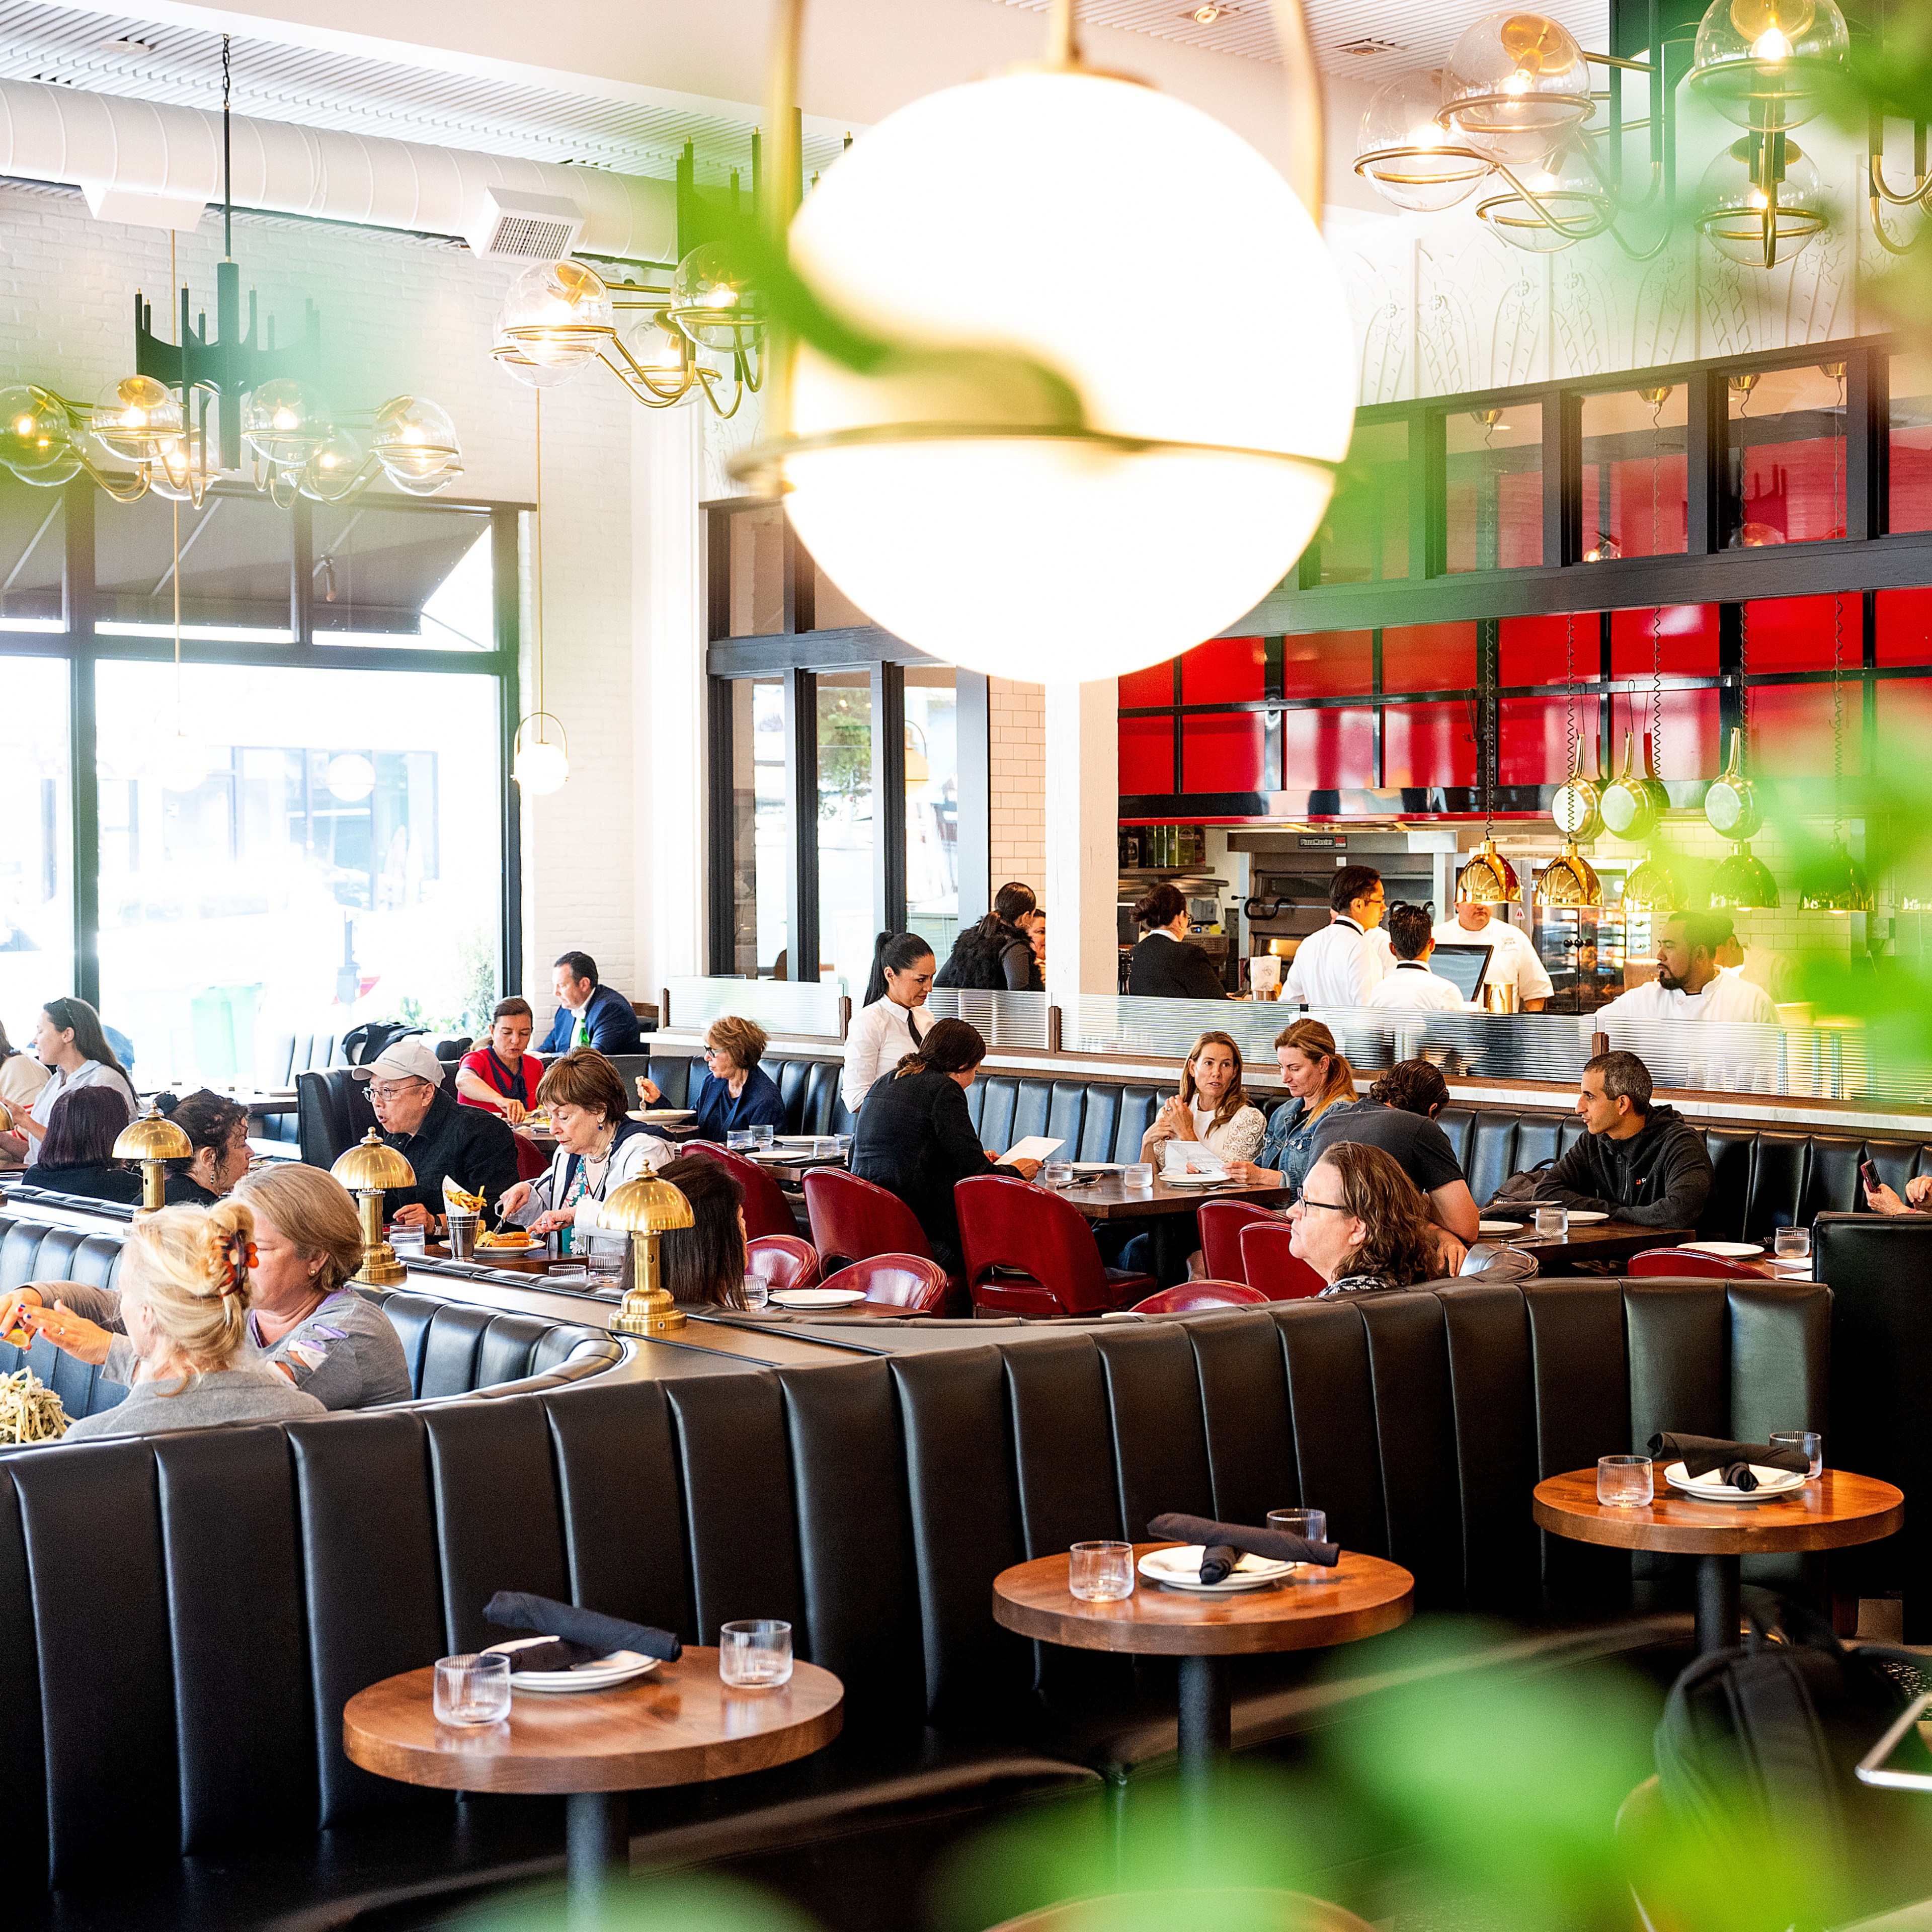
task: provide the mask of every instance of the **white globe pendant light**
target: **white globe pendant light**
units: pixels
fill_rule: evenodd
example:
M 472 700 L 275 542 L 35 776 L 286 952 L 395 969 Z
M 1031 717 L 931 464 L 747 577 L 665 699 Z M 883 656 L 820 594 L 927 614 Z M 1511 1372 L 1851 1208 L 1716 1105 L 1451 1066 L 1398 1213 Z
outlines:
M 791 520 L 815 561 L 873 620 L 924 650 L 968 668 L 1035 682 L 1105 679 L 1174 656 L 1236 622 L 1283 579 L 1319 523 L 1352 432 L 1355 364 L 1342 289 L 1318 230 L 1294 190 L 1260 154 L 1218 122 L 1148 87 L 1081 67 L 1065 58 L 944 90 L 889 116 L 827 170 L 790 230 L 793 263 L 820 299 L 902 352 L 884 373 L 859 374 L 802 344 L 791 374 L 789 417 L 748 459 L 781 481 Z M 1150 354 L 1161 310 L 1219 316 L 1225 356 Z M 1076 406 L 1056 421 L 1027 364 L 1062 379 Z M 975 351 L 1012 358 L 994 380 Z

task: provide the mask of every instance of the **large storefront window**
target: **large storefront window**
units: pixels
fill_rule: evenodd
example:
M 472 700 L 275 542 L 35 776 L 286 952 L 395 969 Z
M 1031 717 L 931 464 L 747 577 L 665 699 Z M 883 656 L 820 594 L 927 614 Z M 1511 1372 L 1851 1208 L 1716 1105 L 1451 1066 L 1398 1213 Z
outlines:
M 103 496 L 94 506 L 97 629 L 104 636 L 171 635 L 174 615 L 175 520 L 179 514 L 181 622 L 184 638 L 213 641 L 284 642 L 293 640 L 292 520 L 264 496 L 209 494 L 199 508 L 149 495 L 124 505 Z
M 46 1000 L 74 992 L 68 727 L 68 666 L 61 660 L 0 657 L 0 1019 L 15 1047 L 26 1046 L 38 1008 Z
M 940 961 L 947 958 L 958 926 L 958 785 L 957 674 L 952 670 L 908 667 L 904 675 L 906 886 L 908 928 L 929 939 Z
M 104 662 L 98 669 L 100 994 L 104 1016 L 134 1040 L 142 1082 L 254 1078 L 260 1045 L 284 1032 L 344 1031 L 365 1018 L 404 1016 L 437 1032 L 480 1033 L 499 985 L 502 852 L 496 685 L 490 676 L 190 665 L 182 673 L 182 712 L 188 734 L 206 746 L 207 776 L 190 790 L 168 789 L 154 762 L 158 721 L 175 718 L 175 671 L 165 664 Z
M 734 972 L 746 977 L 771 977 L 778 969 L 788 943 L 788 841 L 782 683 L 771 679 L 737 680 L 731 686 L 732 724 Z
M 819 977 L 842 980 L 855 1000 L 861 997 L 870 970 L 874 943 L 874 841 L 876 827 L 872 782 L 872 706 L 869 674 L 858 670 L 824 674 L 818 679 L 818 850 L 820 956 Z M 794 977 L 814 977 L 802 964 Z
M 58 632 L 64 628 L 64 498 L 60 490 L 19 484 L 0 470 L 0 632 Z
M 437 507 L 394 509 L 355 502 L 315 509 L 312 542 L 311 619 L 319 643 L 410 644 L 432 649 L 484 650 L 492 647 L 494 621 L 490 517 L 485 510 Z

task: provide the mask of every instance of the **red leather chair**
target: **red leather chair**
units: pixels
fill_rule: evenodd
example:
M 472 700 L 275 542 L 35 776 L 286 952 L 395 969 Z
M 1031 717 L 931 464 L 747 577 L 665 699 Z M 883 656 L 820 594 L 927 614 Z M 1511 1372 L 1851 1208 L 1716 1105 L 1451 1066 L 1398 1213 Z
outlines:
M 1670 1247 L 1642 1251 L 1630 1258 L 1624 1271 L 1628 1276 L 1681 1278 L 1762 1279 L 1757 1269 L 1725 1258 Z
M 1258 1222 L 1280 1222 L 1280 1216 L 1247 1202 L 1232 1201 L 1204 1202 L 1198 1213 L 1198 1222 L 1207 1276 L 1220 1282 L 1244 1282 L 1246 1279 L 1240 1251 L 1240 1235 L 1246 1226 Z
M 821 1285 L 829 1289 L 856 1289 L 865 1294 L 868 1303 L 894 1307 L 906 1315 L 943 1314 L 952 1281 L 939 1264 L 928 1257 L 910 1253 L 876 1255 L 854 1262 L 827 1278 Z
M 1137 1314 L 1178 1314 L 1204 1310 L 1266 1303 L 1270 1297 L 1244 1282 L 1210 1279 L 1193 1281 L 1160 1292 L 1136 1304 L 1130 1312 Z
M 1155 1291 L 1158 1284 L 1150 1275 L 1103 1268 L 1091 1231 L 1070 1202 L 1017 1179 L 982 1174 L 957 1183 L 955 1196 L 972 1303 L 976 1314 L 1058 1316 L 1123 1310 Z M 995 1268 L 1013 1271 L 996 1277 Z
M 1310 1298 L 1319 1294 L 1326 1285 L 1316 1270 L 1291 1252 L 1292 1225 L 1271 1217 L 1264 1223 L 1251 1223 L 1241 1231 L 1240 1242 L 1245 1280 L 1270 1300 Z
M 695 1139 L 682 1145 L 680 1154 L 715 1161 L 738 1179 L 744 1192 L 743 1208 L 748 1239 L 781 1235 L 796 1238 L 798 1232 L 796 1218 L 784 1194 L 775 1179 L 756 1162 L 711 1142 Z
M 887 1190 L 837 1168 L 814 1168 L 805 1173 L 803 1187 L 814 1245 L 826 1265 L 839 1265 L 883 1255 L 931 1257 L 930 1244 L 916 1216 L 902 1200 Z
M 795 1235 L 764 1235 L 747 1243 L 747 1270 L 763 1278 L 772 1290 L 808 1289 L 819 1285 L 820 1257 L 811 1244 Z

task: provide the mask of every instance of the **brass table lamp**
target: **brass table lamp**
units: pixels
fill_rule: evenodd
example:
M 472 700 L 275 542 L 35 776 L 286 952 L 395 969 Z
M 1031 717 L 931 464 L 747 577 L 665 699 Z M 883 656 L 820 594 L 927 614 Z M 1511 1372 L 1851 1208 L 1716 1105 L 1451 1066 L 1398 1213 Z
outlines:
M 406 1274 L 385 1238 L 382 1213 L 383 1196 L 386 1190 L 412 1185 L 416 1178 L 411 1164 L 398 1151 L 386 1144 L 373 1127 L 363 1140 L 345 1152 L 332 1167 L 331 1174 L 356 1198 L 364 1248 L 361 1264 L 352 1280 L 356 1284 L 378 1287 L 392 1287 L 404 1280 Z
M 194 1150 L 187 1133 L 161 1113 L 157 1103 L 152 1103 L 146 1114 L 131 1121 L 116 1139 L 111 1152 L 114 1159 L 140 1161 L 142 1169 L 144 1196 L 136 1219 L 155 1213 L 164 1205 L 165 1164 L 169 1160 L 190 1158 Z
M 674 1184 L 646 1174 L 614 1189 L 603 1202 L 599 1218 L 604 1228 L 622 1229 L 632 1234 L 634 1258 L 634 1286 L 626 1292 L 610 1326 L 614 1331 L 633 1335 L 662 1334 L 684 1327 L 687 1317 L 674 1306 L 670 1293 L 661 1285 L 658 1242 L 664 1232 L 692 1227 L 695 1220 L 688 1199 Z

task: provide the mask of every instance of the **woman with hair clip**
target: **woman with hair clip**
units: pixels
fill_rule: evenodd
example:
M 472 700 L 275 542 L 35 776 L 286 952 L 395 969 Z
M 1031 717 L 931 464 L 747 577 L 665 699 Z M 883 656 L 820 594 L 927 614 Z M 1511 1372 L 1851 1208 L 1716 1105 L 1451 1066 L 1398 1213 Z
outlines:
M 1312 1144 L 1316 1129 L 1328 1108 L 1338 1102 L 1352 1102 L 1355 1097 L 1354 1072 L 1325 1024 L 1306 1018 L 1292 1023 L 1276 1038 L 1275 1048 L 1280 1072 L 1290 1098 L 1273 1111 L 1258 1154 L 1252 1159 L 1229 1162 L 1230 1176 L 1252 1187 L 1276 1186 L 1290 1190 L 1298 1190 L 1313 1159 Z
M 1225 1000 L 1229 997 L 1220 975 L 1204 951 L 1186 941 L 1191 922 L 1186 901 L 1173 884 L 1163 881 L 1154 886 L 1133 906 L 1132 917 L 1148 930 L 1130 954 L 1126 992 L 1133 996 Z
M 851 1154 L 851 1172 L 896 1195 L 910 1208 L 926 1235 L 934 1260 L 950 1274 L 962 1272 L 964 1267 L 952 1190 L 959 1180 L 996 1172 L 1030 1180 L 1041 1163 L 1026 1159 L 997 1165 L 979 1141 L 964 1098 L 988 1049 L 979 1031 L 965 1022 L 946 1018 L 933 1024 L 920 1049 L 901 1058 L 891 1078 L 880 1081 L 859 1121 Z
M 1178 1095 L 1169 1099 L 1143 1136 L 1139 1157 L 1144 1162 L 1161 1158 L 1158 1150 L 1164 1143 L 1174 1140 L 1199 1143 L 1206 1151 L 1228 1162 L 1246 1162 L 1259 1150 L 1264 1138 L 1264 1118 L 1250 1100 L 1243 1085 L 1243 1060 L 1238 1043 L 1227 1033 L 1210 1030 L 1198 1038 L 1184 1067 Z
M 1016 880 L 1002 886 L 994 897 L 992 910 L 983 918 L 958 934 L 950 958 L 933 981 L 940 988 L 1042 992 L 1043 983 L 1031 940 L 1030 929 L 1037 903 L 1033 890 Z
M 931 944 L 919 934 L 879 934 L 862 1009 L 852 1020 L 848 1034 L 840 1092 L 845 1107 L 856 1115 L 879 1077 L 898 1065 L 903 1056 L 917 1051 L 932 1023 L 921 1016 L 937 971 Z
M 742 1285 L 748 1266 L 742 1184 L 722 1165 L 698 1156 L 686 1154 L 658 1169 L 657 1178 L 669 1182 L 685 1195 L 693 1211 L 693 1226 L 668 1232 L 661 1238 L 660 1250 L 662 1284 L 676 1303 L 743 1309 Z
M 1323 1297 L 1402 1288 L 1440 1276 L 1435 1228 L 1426 1217 L 1422 1197 L 1396 1162 L 1381 1149 L 1352 1142 L 1331 1146 L 1310 1168 L 1301 1197 L 1288 1209 L 1292 1251 L 1324 1278 Z
M 53 1105 L 63 1093 L 90 1085 L 110 1086 L 123 1098 L 130 1120 L 138 1111 L 133 1085 L 103 1030 L 98 1013 L 89 1003 L 76 998 L 60 998 L 48 1001 L 39 1016 L 33 1036 L 34 1051 L 51 1076 L 34 1096 L 30 1112 L 14 1114 L 15 1134 L 0 1138 L 0 1142 L 16 1154 L 27 1152 L 43 1140 Z
M 254 1300 L 254 1216 L 244 1204 L 226 1201 L 212 1209 L 168 1207 L 135 1225 L 122 1254 L 117 1310 L 134 1359 L 133 1387 L 122 1404 L 74 1422 L 62 1441 L 167 1432 L 232 1422 L 302 1420 L 326 1414 L 322 1402 L 293 1386 L 286 1376 L 254 1357 L 249 1347 L 248 1316 Z M 60 1343 L 63 1330 L 77 1319 L 58 1301 L 52 1308 L 19 1306 L 16 1318 L 28 1329 Z

